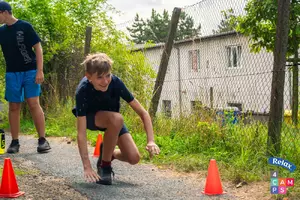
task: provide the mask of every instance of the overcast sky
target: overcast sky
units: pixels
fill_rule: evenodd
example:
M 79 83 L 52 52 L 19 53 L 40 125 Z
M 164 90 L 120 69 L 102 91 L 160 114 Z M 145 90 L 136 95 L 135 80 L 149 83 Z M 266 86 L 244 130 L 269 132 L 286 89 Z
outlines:
M 170 12 L 172 11 L 174 7 L 183 7 L 185 6 L 194 4 L 200 1 L 201 0 L 108 0 L 107 2 L 112 5 L 118 10 L 122 12 L 122 16 L 114 15 L 113 14 L 113 18 L 116 24 L 124 23 L 125 22 L 131 20 L 133 20 L 137 12 L 141 17 L 146 18 L 150 16 L 152 8 L 160 12 L 164 10 L 162 9 L 166 9 Z
M 134 18 L 137 12 L 142 19 L 146 19 L 150 17 L 152 8 L 153 8 L 161 14 L 164 9 L 168 10 L 170 15 L 172 14 L 172 10 L 176 7 L 184 8 L 184 12 L 193 18 L 196 26 L 201 25 L 201 32 L 202 36 L 211 34 L 213 29 L 216 29 L 220 22 L 222 18 L 221 11 L 226 10 L 232 8 L 234 11 L 234 13 L 239 15 L 243 13 L 243 10 L 247 0 L 108 0 L 107 2 L 117 9 L 122 14 L 112 14 L 113 20 L 117 25 L 117 29 L 127 32 L 126 27 L 132 25 Z

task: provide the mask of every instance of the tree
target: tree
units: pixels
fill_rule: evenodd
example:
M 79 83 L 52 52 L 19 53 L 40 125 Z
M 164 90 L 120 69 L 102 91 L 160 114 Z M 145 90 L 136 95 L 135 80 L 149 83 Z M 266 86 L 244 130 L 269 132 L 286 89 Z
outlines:
M 236 20 L 237 24 L 237 31 L 245 35 L 250 36 L 251 48 L 253 52 L 259 52 L 262 48 L 266 48 L 269 51 L 274 51 L 274 47 L 276 34 L 277 8 L 277 1 L 273 0 L 250 0 L 245 7 L 246 15 L 242 15 L 237 17 L 232 17 L 232 21 Z M 300 62 L 298 56 L 298 51 L 300 44 L 300 24 L 299 20 L 300 14 L 300 0 L 291 0 L 291 9 L 289 21 L 290 28 L 289 32 L 287 56 L 287 60 L 293 62 L 292 73 L 293 71 L 293 78 L 292 115 L 293 123 L 297 126 L 298 103 L 299 105 L 298 94 L 299 87 L 298 78 L 298 62 Z
M 143 20 L 143 19 L 140 18 L 138 14 L 136 14 L 135 18 L 135 22 L 132 26 L 132 28 L 126 28 L 130 31 L 130 35 L 133 39 L 134 44 L 135 43 L 139 43 L 140 41 L 144 41 L 146 40 L 145 35 L 145 30 L 146 24 Z
M 187 15 L 185 12 L 181 12 L 181 14 L 179 19 L 178 30 L 175 39 L 176 41 L 193 38 L 194 37 L 198 37 L 200 36 L 200 32 L 201 26 L 200 24 L 197 28 L 193 28 L 195 27 L 194 21 L 192 17 Z
M 169 29 L 170 16 L 167 10 L 164 10 L 162 14 L 157 13 L 153 8 L 152 10 L 151 17 L 145 21 L 137 15 L 136 15 L 133 26 L 126 29 L 130 32 L 130 36 L 134 39 L 131 40 L 137 44 L 146 43 L 147 41 L 151 41 L 157 43 L 165 42 L 167 38 Z M 181 40 L 199 36 L 200 34 L 200 24 L 196 29 L 193 18 L 189 16 L 185 13 L 181 11 L 178 28 L 175 40 Z
M 217 34 L 232 31 L 234 31 L 237 25 L 237 21 L 233 19 L 235 19 L 234 11 L 231 7 L 230 9 L 221 11 L 221 14 L 223 19 L 221 20 L 217 30 L 213 30 L 213 34 Z

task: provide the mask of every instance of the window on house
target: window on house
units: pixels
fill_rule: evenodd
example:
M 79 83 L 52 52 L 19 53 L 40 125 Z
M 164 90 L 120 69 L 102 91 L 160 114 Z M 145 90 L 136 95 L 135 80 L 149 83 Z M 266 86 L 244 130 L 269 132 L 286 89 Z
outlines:
M 228 68 L 235 68 L 240 67 L 241 55 L 241 46 L 239 45 L 235 45 L 231 46 L 227 46 L 226 48 L 227 54 L 228 65 L 227 63 Z
M 164 100 L 162 101 L 163 105 L 163 111 L 166 117 L 171 117 L 172 115 L 171 105 L 171 101 L 169 100 Z
M 192 72 L 198 72 L 200 69 L 200 51 L 199 49 L 197 50 L 193 50 L 189 51 L 189 65 Z

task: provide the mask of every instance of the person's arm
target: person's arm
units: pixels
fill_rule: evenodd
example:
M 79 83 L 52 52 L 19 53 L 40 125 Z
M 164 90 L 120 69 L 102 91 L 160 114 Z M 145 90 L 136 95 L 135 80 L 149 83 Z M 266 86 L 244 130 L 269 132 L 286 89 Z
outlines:
M 92 168 L 88 154 L 87 142 L 86 131 L 86 116 L 79 116 L 81 117 L 77 117 L 77 133 L 78 131 L 77 137 L 79 152 L 82 160 L 84 171 L 84 176 L 88 182 L 95 182 L 100 179 L 99 175 L 96 174 Z
M 149 114 L 139 102 L 135 99 L 130 102 L 129 103 L 129 104 L 132 108 L 140 117 L 143 122 L 145 131 L 146 131 L 147 137 L 147 144 L 146 149 L 150 154 L 151 158 L 153 155 L 154 154 L 159 154 L 160 150 L 158 146 L 155 144 L 154 137 L 153 128 L 151 118 Z
M 40 42 L 36 43 L 33 47 L 35 51 L 36 55 L 37 68 L 36 81 L 37 84 L 41 84 L 44 80 L 43 65 L 43 52 L 42 47 Z
M 133 96 L 122 81 L 118 78 L 114 78 L 117 83 L 120 93 L 120 95 L 132 108 L 140 117 L 144 125 L 144 128 L 146 132 L 147 136 L 147 144 L 146 149 L 149 153 L 150 154 L 150 158 L 155 154 L 159 154 L 160 150 L 158 146 L 155 144 L 154 140 L 154 136 L 152 122 L 149 114 L 144 108 Z

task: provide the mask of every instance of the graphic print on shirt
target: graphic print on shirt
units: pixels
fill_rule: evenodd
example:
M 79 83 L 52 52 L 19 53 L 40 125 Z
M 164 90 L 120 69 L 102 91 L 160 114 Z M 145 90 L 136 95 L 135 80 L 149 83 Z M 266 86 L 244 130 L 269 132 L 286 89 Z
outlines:
M 25 64 L 31 63 L 32 61 L 32 59 L 30 57 L 26 48 L 26 45 L 24 43 L 24 32 L 22 31 L 17 31 L 16 35 L 17 39 L 17 42 L 20 52 L 22 55 L 24 59 Z

